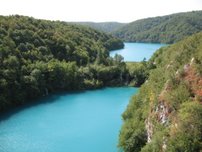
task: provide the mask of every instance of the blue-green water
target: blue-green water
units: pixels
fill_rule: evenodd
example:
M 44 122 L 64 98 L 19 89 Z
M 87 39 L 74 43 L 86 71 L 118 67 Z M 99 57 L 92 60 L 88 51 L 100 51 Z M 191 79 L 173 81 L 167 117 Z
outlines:
M 91 91 L 69 93 L 53 95 L 42 99 L 34 104 L 27 105 L 0 116 L 0 152 L 115 152 L 119 151 L 117 148 L 118 136 L 122 121 L 121 120 L 121 115 L 125 109 L 129 101 L 130 97 L 136 93 L 138 89 L 129 87 L 120 88 L 108 88 Z M 116 53 L 122 55 L 125 61 L 142 61 L 144 58 L 149 59 L 154 52 L 164 44 L 132 43 L 125 43 L 125 48 L 123 49 L 110 52 L 110 56 L 114 56 Z
M 53 95 L 39 101 L 40 104 L 27 105 L 20 109 L 10 112 L 13 114 L 8 113 L 1 117 L 0 126 L 0 152 L 115 152 L 119 151 L 117 148 L 118 136 L 122 121 L 121 120 L 121 115 L 129 101 L 130 97 L 139 89 L 130 87 L 121 87 L 119 88 L 108 88 L 91 91 Z
M 124 61 L 131 61 L 129 62 L 136 61 L 142 61 L 145 57 L 147 61 L 153 54 L 156 50 L 163 46 L 165 46 L 165 44 L 149 43 L 124 43 L 124 47 L 123 49 L 115 50 L 110 52 L 110 56 L 113 57 L 116 55 L 114 54 L 119 54 L 123 56 L 124 57 Z

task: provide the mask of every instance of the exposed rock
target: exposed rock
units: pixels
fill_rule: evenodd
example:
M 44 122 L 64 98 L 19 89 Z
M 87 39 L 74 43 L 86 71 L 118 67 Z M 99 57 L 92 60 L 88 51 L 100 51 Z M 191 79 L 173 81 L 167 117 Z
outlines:
M 157 117 L 158 122 L 160 122 L 162 124 L 166 124 L 168 121 L 168 116 L 170 112 L 170 108 L 162 101 L 157 105 L 155 112 Z
M 194 65 L 193 64 L 195 60 L 196 59 L 192 58 L 190 64 L 190 65 Z
M 145 124 L 147 132 L 147 142 L 150 143 L 152 138 L 153 132 L 153 125 L 151 121 L 150 122 L 150 118 L 148 118 L 147 120 L 146 118 Z
M 171 66 L 169 63 L 166 67 L 166 69 L 169 69 Z
M 163 140 L 162 149 L 162 151 L 166 151 L 167 147 L 167 140 L 164 136 Z
M 179 70 L 177 70 L 175 74 L 176 76 L 179 75 Z
M 148 117 L 145 122 L 145 126 L 147 133 L 147 141 L 149 144 L 152 140 L 152 137 L 155 133 L 155 127 L 153 123 L 153 122 L 157 122 L 165 126 L 169 125 L 169 120 L 170 118 L 173 123 L 170 124 L 171 134 L 175 134 L 175 130 L 177 130 L 178 126 L 177 120 L 173 121 L 173 118 L 169 117 L 173 111 L 172 106 L 169 105 L 170 101 L 167 101 L 166 94 L 169 94 L 170 91 L 172 91 L 172 83 L 168 80 L 167 80 L 158 98 L 157 105 L 151 104 L 150 113 Z M 175 76 L 176 80 L 185 82 L 186 86 L 190 89 L 192 96 L 193 101 L 198 101 L 202 104 L 202 77 L 197 71 L 194 65 L 195 65 L 195 60 L 196 59 L 192 58 L 189 64 L 184 65 L 182 73 L 184 74 L 180 75 L 181 71 L 178 69 L 175 74 Z M 162 152 L 166 151 L 167 147 L 167 139 L 165 136 L 162 141 L 161 150 Z M 166 68 L 167 69 L 172 65 L 168 64 Z M 194 128 L 194 125 L 190 125 L 190 128 Z

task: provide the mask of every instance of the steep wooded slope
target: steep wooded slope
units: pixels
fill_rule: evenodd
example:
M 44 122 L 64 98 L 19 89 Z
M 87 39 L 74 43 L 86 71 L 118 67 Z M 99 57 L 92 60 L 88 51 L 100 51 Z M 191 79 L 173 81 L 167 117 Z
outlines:
M 44 20 L 37 20 L 33 18 L 15 15 L 7 17 L 0 16 L 0 110 L 13 106 L 23 104 L 38 97 L 46 95 L 50 92 L 69 90 L 89 89 L 109 85 L 120 85 L 124 79 L 125 65 L 122 61 L 121 57 L 117 56 L 113 59 L 109 57 L 109 50 L 122 48 L 123 44 L 120 40 L 102 32 L 99 32 L 93 29 L 81 26 L 68 24 L 63 22 L 55 22 Z
M 124 40 L 124 41 L 139 42 L 145 42 L 166 43 L 173 43 L 183 39 L 184 38 L 198 32 L 202 31 L 202 11 L 192 11 L 194 12 L 181 13 L 164 16 L 158 17 L 149 18 L 138 20 L 126 25 L 114 32 L 113 33 L 115 36 L 120 38 Z
M 125 152 L 158 152 L 162 151 L 169 152 L 177 152 L 175 151 L 184 152 L 198 152 L 202 150 L 202 71 L 202 33 L 199 33 L 177 43 L 158 50 L 151 59 L 148 64 L 155 69 L 150 71 L 150 75 L 148 79 L 140 89 L 139 93 L 132 98 L 126 110 L 123 114 L 124 123 L 121 130 L 119 142 L 119 146 L 124 149 Z

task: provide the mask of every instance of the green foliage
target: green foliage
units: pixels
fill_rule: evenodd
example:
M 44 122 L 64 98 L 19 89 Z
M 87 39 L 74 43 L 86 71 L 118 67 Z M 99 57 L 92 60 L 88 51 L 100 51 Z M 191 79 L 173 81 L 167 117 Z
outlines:
M 124 151 L 129 152 L 139 152 L 144 145 L 146 144 L 147 140 L 145 125 L 145 121 L 146 117 L 145 118 L 147 111 L 148 103 L 142 103 L 141 98 L 142 100 L 141 94 L 137 94 L 140 96 L 134 96 L 130 102 L 128 106 L 126 111 L 124 112 L 122 116 L 125 123 L 123 125 L 120 134 L 119 143 L 119 147 L 121 147 Z M 142 92 L 147 91 L 143 88 L 145 87 L 142 87 L 140 88 Z
M 81 26 L 69 24 L 62 22 L 56 22 L 44 20 L 37 20 L 33 18 L 20 16 L 19 15 L 6 17 L 0 16 L 0 96 L 0 111 L 11 106 L 19 105 L 36 98 L 46 95 L 51 92 L 71 90 L 91 89 L 109 85 L 123 85 L 125 80 L 124 77 L 127 73 L 125 64 L 120 60 L 114 59 L 109 57 L 109 51 L 113 49 L 118 49 L 123 47 L 123 42 L 111 36 L 95 30 Z
M 180 103 L 182 103 L 188 100 L 189 100 L 189 99 L 191 95 L 189 89 L 186 85 L 187 84 L 182 84 L 182 83 L 180 84 L 176 84 L 178 85 L 174 84 L 176 85 L 171 87 L 173 87 L 171 91 L 165 95 L 166 100 L 169 100 L 172 104 L 174 109 L 178 109 L 180 107 L 176 107 L 180 105 Z
M 162 140 L 166 134 L 166 131 L 161 131 L 163 130 L 156 132 L 151 142 L 146 144 L 141 150 L 141 152 L 158 152 L 162 151 L 162 148 L 163 140 Z
M 144 146 L 146 142 L 146 137 L 144 125 L 144 122 L 140 121 L 135 121 L 136 120 L 132 121 L 126 121 L 126 125 L 123 126 L 121 134 L 124 137 L 120 138 L 120 142 L 119 146 L 123 147 L 123 150 L 126 151 L 139 152 L 142 146 Z M 126 127 L 129 126 L 131 127 Z
M 150 68 L 148 66 L 146 62 L 147 61 L 144 61 L 140 62 L 128 62 L 126 63 L 128 71 L 129 71 L 129 78 L 128 78 L 130 82 L 130 84 L 128 85 L 135 86 L 139 86 L 143 84 L 148 77 Z
M 202 33 L 198 33 L 183 40 L 175 44 L 159 49 L 148 62 L 146 65 L 150 70 L 148 79 L 141 87 L 138 94 L 133 97 L 122 117 L 123 117 L 124 123 L 121 130 L 119 140 L 119 146 L 126 152 L 132 152 L 136 151 L 149 152 L 165 151 L 172 152 L 198 152 L 202 150 L 202 123 L 201 125 L 202 111 L 201 103 L 202 101 L 201 87 L 202 73 L 201 75 L 202 59 L 201 53 L 202 47 Z M 148 131 L 151 133 L 151 141 L 147 143 Z
M 113 32 L 114 35 L 124 40 L 124 41 L 137 42 L 145 42 L 166 43 L 173 43 L 183 39 L 184 38 L 195 33 L 202 31 L 202 11 L 192 11 L 194 12 L 181 13 L 175 14 L 159 17 L 150 18 L 138 20 L 131 23 L 127 24 L 121 28 L 116 31 Z
M 74 22 L 72 23 L 77 24 L 87 26 L 103 32 L 110 33 L 117 30 L 125 25 L 125 23 L 111 22 L 101 22 L 97 23 L 93 22 Z
M 202 148 L 202 142 L 201 144 L 202 138 L 202 124 L 201 120 L 202 116 L 202 106 L 199 104 L 195 102 L 187 102 L 182 104 L 180 110 L 179 109 L 178 120 L 179 120 L 177 130 L 176 128 L 175 136 L 171 136 L 168 145 L 168 151 L 171 152 L 175 151 L 178 152 L 182 152 L 180 151 L 187 152 L 199 152 Z

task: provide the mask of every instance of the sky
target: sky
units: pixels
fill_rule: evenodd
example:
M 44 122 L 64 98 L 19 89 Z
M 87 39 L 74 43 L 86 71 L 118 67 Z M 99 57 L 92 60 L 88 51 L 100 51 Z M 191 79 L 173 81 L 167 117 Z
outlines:
M 131 22 L 140 19 L 150 17 L 161 16 L 170 14 L 174 13 L 190 11 L 197 10 L 202 10 L 202 0 L 0 0 L 0 15 L 13 15 L 17 14 L 21 15 L 30 16 L 40 19 L 56 20 L 67 21 L 84 21 L 103 22 L 108 21 L 127 22 Z

